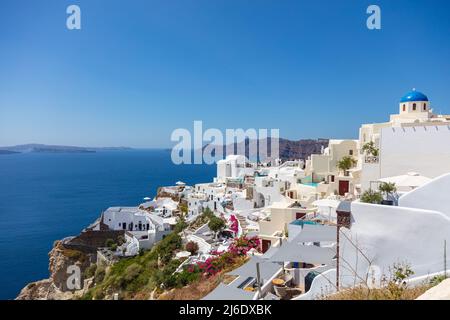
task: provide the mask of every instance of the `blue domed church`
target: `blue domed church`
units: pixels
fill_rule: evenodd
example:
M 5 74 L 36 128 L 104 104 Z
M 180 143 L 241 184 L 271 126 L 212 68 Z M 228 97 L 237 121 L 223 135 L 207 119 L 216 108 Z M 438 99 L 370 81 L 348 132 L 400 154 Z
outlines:
M 400 101 L 400 114 L 405 113 L 429 113 L 429 101 L 428 97 L 424 94 L 414 89 L 402 97 Z

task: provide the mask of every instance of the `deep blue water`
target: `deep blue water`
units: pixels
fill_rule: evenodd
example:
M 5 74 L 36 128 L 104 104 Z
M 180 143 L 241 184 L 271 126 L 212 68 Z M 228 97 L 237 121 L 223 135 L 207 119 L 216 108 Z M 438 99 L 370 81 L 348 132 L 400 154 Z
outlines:
M 0 299 L 13 299 L 27 283 L 48 277 L 48 254 L 55 240 L 78 234 L 80 230 L 95 220 L 103 210 L 110 206 L 131 206 L 139 204 L 144 196 L 154 196 L 158 186 L 171 185 L 180 180 L 189 184 L 210 181 L 215 174 L 215 166 L 199 165 L 187 165 L 177 166 L 171 163 L 169 151 L 159 150 L 134 150 L 132 151 L 117 151 L 80 154 L 39 154 L 35 153 L 7 155 L 0 155 Z

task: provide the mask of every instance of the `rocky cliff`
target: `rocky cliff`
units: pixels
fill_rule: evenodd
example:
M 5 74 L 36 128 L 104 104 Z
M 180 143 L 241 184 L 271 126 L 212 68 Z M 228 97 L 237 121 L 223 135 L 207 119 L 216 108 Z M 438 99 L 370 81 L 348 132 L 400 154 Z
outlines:
M 68 287 L 68 279 L 74 273 L 68 272 L 70 266 L 75 266 L 79 267 L 81 277 L 79 281 L 82 281 L 82 275 L 93 259 L 92 254 L 87 254 L 77 250 L 65 248 L 63 241 L 56 241 L 53 248 L 49 253 L 49 266 L 50 278 L 28 284 L 25 288 L 23 288 L 16 299 L 19 300 L 64 300 L 71 299 L 79 295 L 82 295 L 89 285 L 87 281 L 81 283 L 82 289 L 78 290 L 70 290 Z
M 290 160 L 301 159 L 306 160 L 312 154 L 320 154 L 323 148 L 328 147 L 329 139 L 311 139 L 291 140 L 280 138 L 278 142 L 279 149 L 278 150 L 279 157 L 284 160 Z M 222 148 L 222 155 L 233 154 L 242 154 L 241 150 L 245 150 L 245 156 L 246 156 L 254 161 L 258 156 L 259 150 L 259 146 L 266 146 L 267 150 L 268 156 L 272 157 L 271 151 L 274 144 L 274 140 L 269 138 L 270 139 L 261 139 L 256 141 L 252 140 L 253 143 L 256 143 L 256 150 L 250 152 L 249 148 L 250 144 L 250 140 L 248 139 L 239 143 L 232 144 L 221 147 L 217 145 L 204 145 L 203 150 L 207 147 L 216 148 Z M 266 159 L 261 159 L 259 160 L 263 161 Z

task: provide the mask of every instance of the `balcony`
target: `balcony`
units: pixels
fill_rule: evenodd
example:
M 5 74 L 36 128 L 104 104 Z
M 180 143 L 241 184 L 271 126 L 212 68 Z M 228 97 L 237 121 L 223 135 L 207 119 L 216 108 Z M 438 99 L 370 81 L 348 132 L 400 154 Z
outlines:
M 370 164 L 375 164 L 379 163 L 379 156 L 376 156 L 366 155 L 364 159 L 364 162 Z

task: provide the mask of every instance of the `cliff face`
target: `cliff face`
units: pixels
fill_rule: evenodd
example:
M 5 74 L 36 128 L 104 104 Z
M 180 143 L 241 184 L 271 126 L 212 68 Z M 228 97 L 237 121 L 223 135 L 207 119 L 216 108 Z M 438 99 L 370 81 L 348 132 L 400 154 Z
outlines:
M 93 278 L 85 279 L 85 271 L 91 264 L 96 263 L 97 253 L 97 249 L 101 247 L 105 247 L 107 240 L 110 239 L 117 243 L 119 237 L 124 236 L 124 231 L 115 231 L 105 230 L 95 231 L 88 229 L 81 232 L 78 236 L 67 238 L 61 241 L 56 241 L 53 248 L 49 253 L 49 268 L 50 278 L 28 284 L 20 293 L 16 299 L 19 300 L 63 300 L 76 298 L 84 295 L 89 288 L 93 285 Z M 73 284 L 76 273 L 74 266 L 79 270 L 78 277 L 81 289 L 77 290 L 73 290 L 67 286 Z
M 20 293 L 16 300 L 62 300 L 71 299 L 80 294 L 89 286 L 87 281 L 83 281 L 82 275 L 85 269 L 90 265 L 91 255 L 72 249 L 67 249 L 61 241 L 56 241 L 54 247 L 49 253 L 49 266 L 50 278 L 28 284 Z M 81 273 L 81 277 L 80 281 L 83 289 L 76 291 L 71 291 L 67 286 L 67 280 L 73 274 L 68 271 L 70 266 L 79 266 Z
M 320 154 L 322 149 L 328 147 L 329 141 L 328 139 L 304 139 L 295 141 L 281 138 L 278 140 L 279 144 L 279 156 L 282 160 L 307 159 L 312 154 Z M 249 152 L 250 139 L 246 139 L 245 141 L 238 143 L 234 143 L 234 145 L 222 146 L 222 151 L 223 155 L 240 153 L 237 150 L 245 150 L 245 155 L 251 159 L 254 159 L 258 156 L 259 146 L 266 146 L 269 154 L 271 154 L 271 148 L 273 141 L 272 139 L 261 139 L 257 141 L 258 148 L 252 153 Z M 229 150 L 235 150 L 231 152 L 226 152 Z M 259 159 L 263 161 L 266 159 Z M 216 148 L 220 148 L 218 145 Z M 208 146 L 207 144 L 204 148 Z
M 316 140 L 310 139 L 306 139 L 295 141 L 284 139 L 279 139 L 279 148 L 280 158 L 284 160 L 291 159 L 306 159 L 312 154 L 320 154 L 322 149 L 328 147 L 329 139 L 320 139 Z

